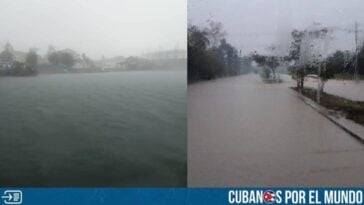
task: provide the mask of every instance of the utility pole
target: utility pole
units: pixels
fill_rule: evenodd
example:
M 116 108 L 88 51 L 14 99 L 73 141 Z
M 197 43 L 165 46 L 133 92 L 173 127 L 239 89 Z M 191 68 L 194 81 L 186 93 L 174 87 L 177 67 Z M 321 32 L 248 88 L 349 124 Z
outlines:
M 357 83 L 359 79 L 358 78 L 358 24 L 359 23 L 355 22 L 355 60 L 354 75 L 354 79 Z

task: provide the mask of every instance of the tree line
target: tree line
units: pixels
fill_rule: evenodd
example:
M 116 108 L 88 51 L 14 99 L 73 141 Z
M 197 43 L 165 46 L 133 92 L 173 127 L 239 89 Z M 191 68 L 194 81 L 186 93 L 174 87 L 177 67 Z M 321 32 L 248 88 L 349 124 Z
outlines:
M 311 75 L 317 75 L 321 80 L 320 91 L 323 91 L 325 82 L 330 79 L 343 74 L 354 75 L 354 69 L 356 61 L 355 58 L 356 57 L 354 52 L 337 50 L 335 52 L 325 56 L 320 53 L 309 53 L 313 56 L 313 60 L 309 62 L 301 62 L 301 55 L 304 55 L 304 48 L 305 44 L 303 42 L 304 38 L 309 35 L 313 36 L 322 41 L 323 41 L 322 36 L 328 35 L 328 30 L 325 26 L 320 28 L 312 31 L 303 30 L 305 31 L 293 30 L 291 34 L 293 40 L 291 44 L 289 56 L 287 56 L 287 59 L 293 61 L 294 63 L 288 67 L 289 72 L 296 80 L 298 89 L 301 90 L 304 88 L 304 80 L 306 76 Z M 363 76 L 364 72 L 364 45 L 359 49 L 358 56 L 358 74 Z M 312 48 L 312 43 L 307 46 Z
M 13 75 L 17 76 L 30 75 L 35 75 L 38 73 L 38 69 L 41 63 L 48 67 L 51 65 L 55 68 L 66 69 L 72 69 L 74 65 L 78 62 L 82 63 L 89 68 L 95 68 L 96 66 L 93 60 L 89 58 L 84 54 L 80 56 L 73 51 L 69 49 L 63 50 L 57 50 L 52 46 L 49 47 L 48 52 L 45 57 L 48 63 L 40 62 L 41 57 L 37 53 L 37 49 L 33 48 L 29 49 L 29 52 L 25 54 L 25 60 L 21 61 L 18 60 L 19 55 L 24 55 L 22 52 L 17 52 L 18 56 L 15 55 L 16 51 L 15 51 L 10 43 L 6 43 L 2 52 L 0 52 L 0 75 Z
M 29 75 L 36 75 L 37 73 L 36 66 L 38 62 L 38 56 L 36 52 L 36 49 L 30 49 L 25 58 L 25 62 L 21 62 L 16 60 L 13 52 L 13 49 L 10 43 L 6 43 L 4 50 L 0 53 L 0 75 L 14 75 L 18 76 L 18 75 L 22 76 Z
M 278 56 L 273 54 L 269 55 L 262 55 L 255 52 L 251 55 L 252 59 L 262 68 L 261 76 L 265 79 L 276 80 L 276 68 L 281 65 L 287 67 L 290 74 L 296 81 L 297 85 L 297 89 L 302 90 L 304 87 L 305 78 L 310 75 L 316 75 L 321 80 L 320 91 L 323 91 L 325 83 L 329 79 L 342 75 L 354 75 L 355 56 L 354 52 L 338 50 L 325 56 L 324 53 L 327 53 L 327 49 L 321 49 L 321 52 L 315 50 L 312 48 L 321 43 L 325 43 L 325 39 L 329 34 L 329 30 L 325 27 L 320 27 L 310 30 L 294 30 L 290 33 L 292 38 L 290 48 L 288 55 L 282 56 Z M 359 75 L 364 75 L 364 45 L 359 49 L 358 56 L 358 71 Z
M 203 28 L 193 25 L 188 25 L 188 81 L 191 82 L 202 80 L 208 80 L 220 77 L 237 75 L 247 71 L 242 69 L 242 60 L 237 49 L 227 42 L 225 36 L 226 34 L 221 23 L 212 21 L 209 21 L 207 27 Z

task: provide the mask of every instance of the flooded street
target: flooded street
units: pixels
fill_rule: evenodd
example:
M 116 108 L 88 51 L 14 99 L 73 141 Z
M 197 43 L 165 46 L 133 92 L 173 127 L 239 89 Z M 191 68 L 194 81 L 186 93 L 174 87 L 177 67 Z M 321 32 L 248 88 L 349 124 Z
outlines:
M 245 75 L 189 85 L 188 104 L 188 183 L 190 187 L 265 186 L 364 186 L 363 172 L 364 168 L 364 146 L 296 97 L 296 93 L 288 88 L 295 83 L 284 77 L 286 83 L 276 84 L 264 84 L 258 75 Z

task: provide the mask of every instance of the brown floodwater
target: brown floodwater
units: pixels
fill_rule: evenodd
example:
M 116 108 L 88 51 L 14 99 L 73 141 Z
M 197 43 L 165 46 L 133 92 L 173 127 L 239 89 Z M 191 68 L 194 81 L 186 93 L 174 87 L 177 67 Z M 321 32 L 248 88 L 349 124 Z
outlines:
M 325 84 L 324 91 L 331 94 L 343 97 L 349 99 L 359 101 L 364 101 L 364 81 L 362 80 L 357 82 L 352 80 L 337 80 L 329 79 Z M 317 88 L 317 80 L 313 79 L 308 79 L 305 83 L 306 86 L 310 87 Z
M 295 92 L 287 87 L 295 85 L 288 77 L 283 76 L 285 82 L 280 84 L 264 84 L 258 75 L 246 75 L 193 84 L 188 87 L 188 185 L 192 187 L 277 186 L 364 186 L 364 145 L 359 142 L 297 98 Z

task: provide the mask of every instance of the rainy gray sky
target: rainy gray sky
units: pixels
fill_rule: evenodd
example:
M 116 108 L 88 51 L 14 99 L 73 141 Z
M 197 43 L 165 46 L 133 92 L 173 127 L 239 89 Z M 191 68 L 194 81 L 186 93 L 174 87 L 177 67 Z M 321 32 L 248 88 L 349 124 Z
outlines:
M 289 45 L 290 37 L 290 32 L 293 28 L 300 29 L 305 29 L 314 22 L 320 23 L 325 26 L 339 28 L 334 30 L 332 42 L 329 49 L 334 50 L 339 49 L 353 49 L 354 43 L 354 33 L 347 30 L 353 30 L 355 21 L 358 21 L 359 27 L 362 31 L 359 36 L 362 39 L 364 28 L 364 1 L 360 0 L 189 0 L 188 9 L 188 23 L 205 27 L 207 19 L 222 22 L 226 31 L 228 34 L 227 39 L 244 53 L 248 53 L 255 50 L 262 52 L 266 52 L 266 47 L 273 44 L 280 45 L 285 48 Z
M 161 49 L 172 49 L 177 48 L 184 49 L 186 45 L 187 5 L 186 0 L 74 0 L 54 0 L 50 1 L 40 0 L 0 0 L 0 46 L 9 41 L 16 50 L 28 51 L 29 47 L 38 47 L 40 55 L 46 53 L 49 45 L 54 45 L 57 49 L 70 48 L 82 53 L 84 52 L 93 58 L 99 59 L 103 55 L 110 57 L 118 55 L 136 55 Z

